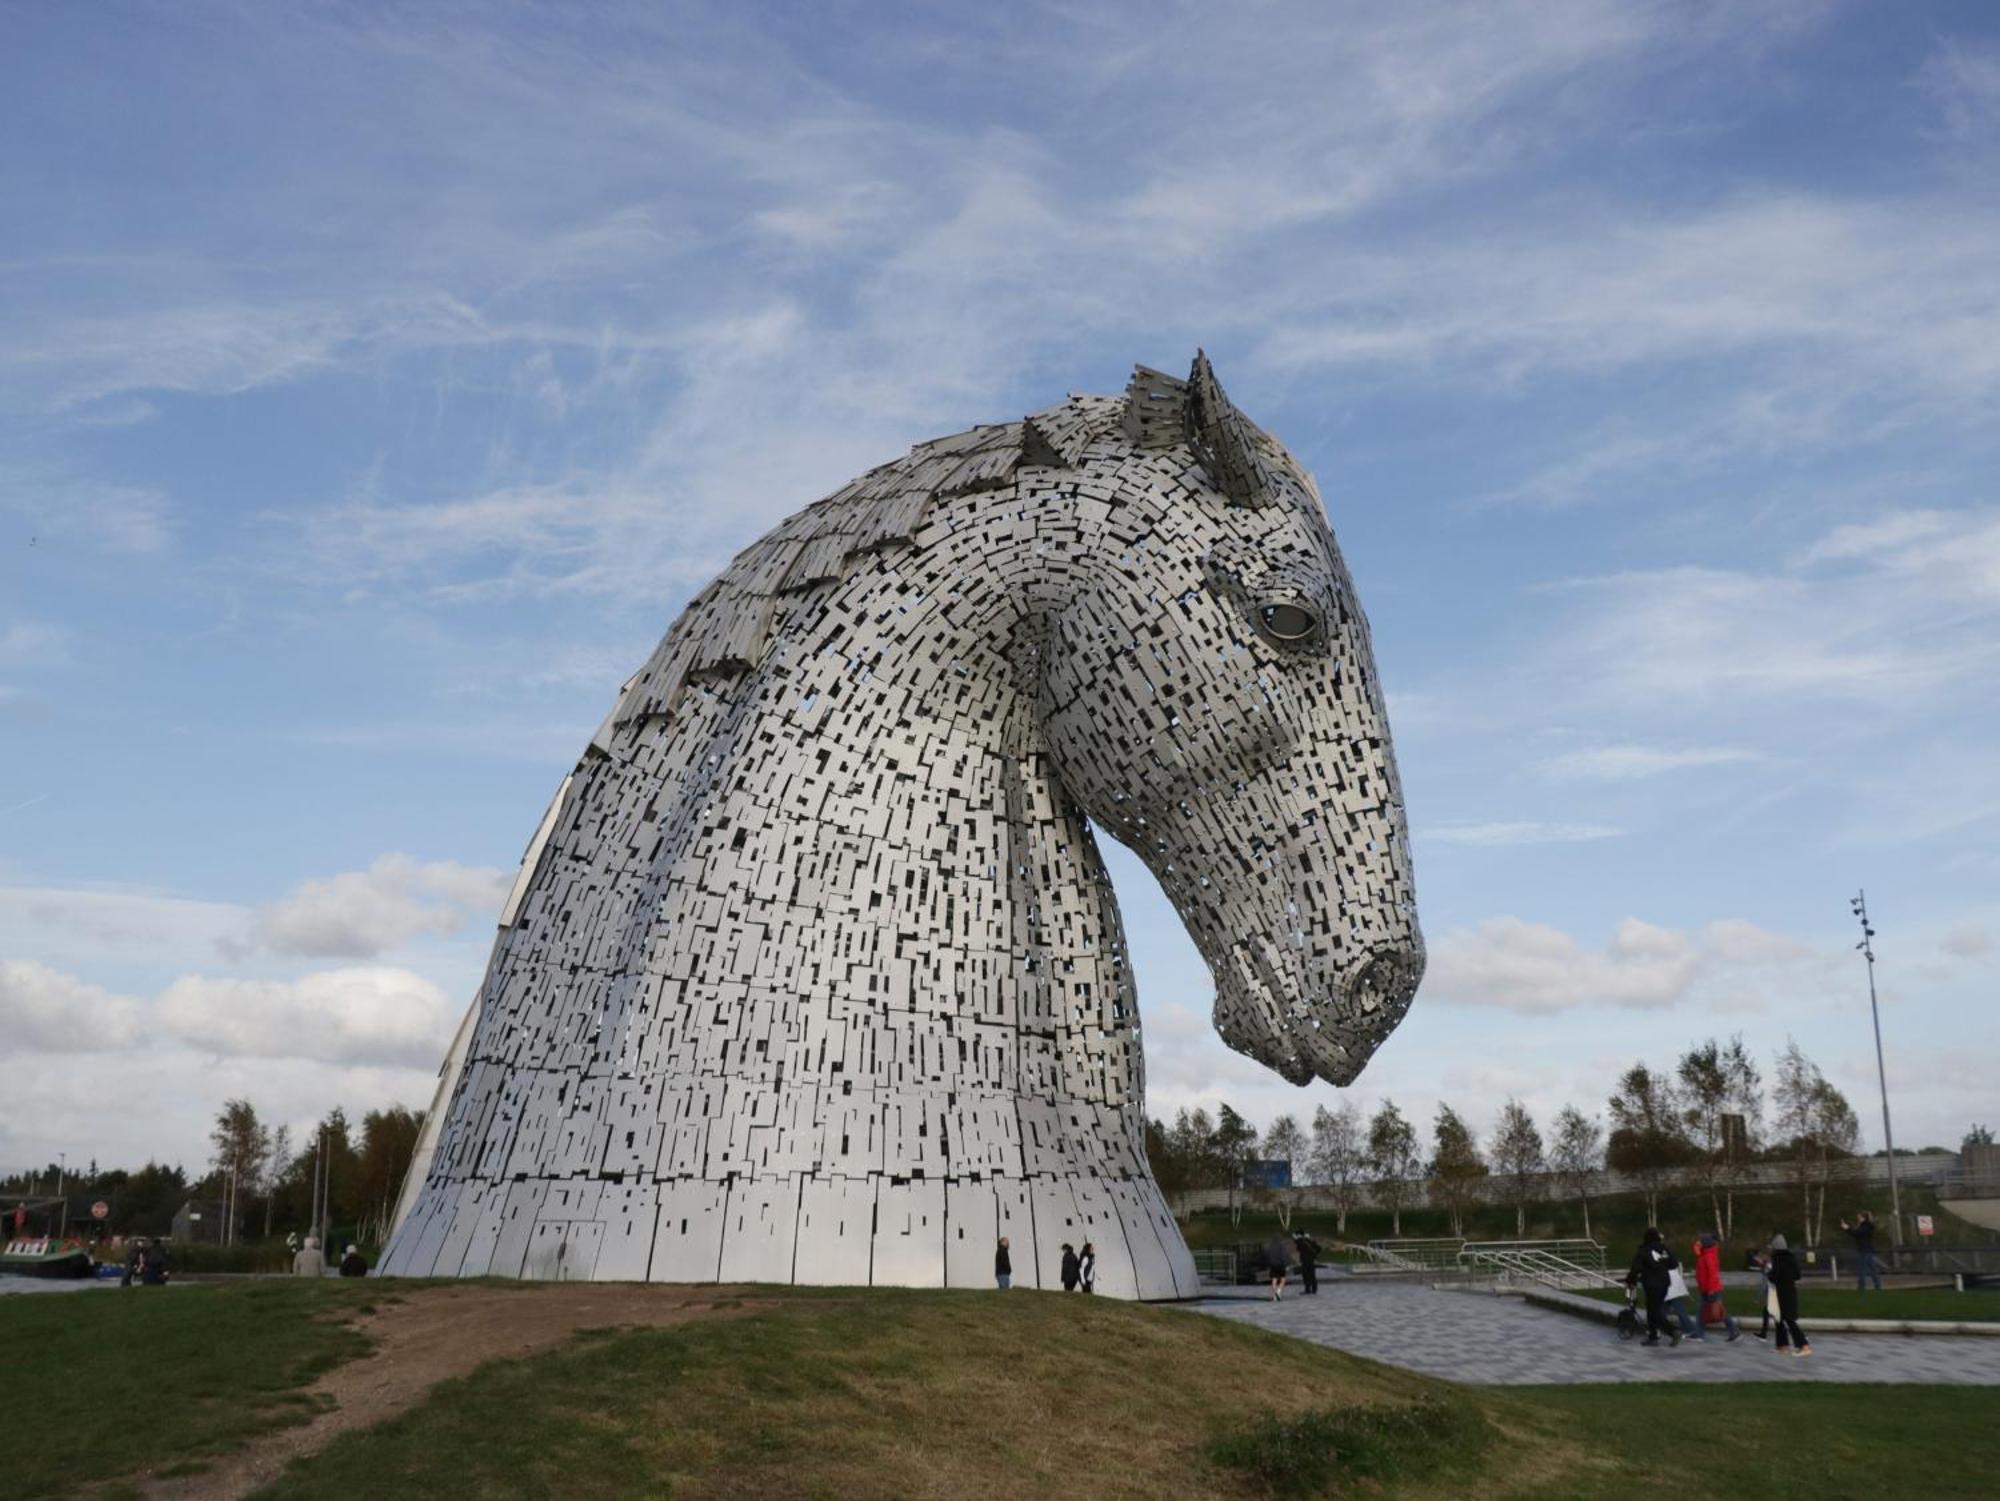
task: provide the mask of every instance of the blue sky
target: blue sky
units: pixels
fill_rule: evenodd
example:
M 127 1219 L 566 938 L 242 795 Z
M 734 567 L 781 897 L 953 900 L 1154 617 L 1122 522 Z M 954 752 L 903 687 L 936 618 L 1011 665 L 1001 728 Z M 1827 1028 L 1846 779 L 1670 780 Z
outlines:
M 1442 1097 L 1487 1124 L 1504 1098 L 1598 1104 L 1615 1067 L 1738 1030 L 1764 1058 L 1794 1035 L 1853 1099 L 1878 1143 L 1865 990 L 1845 900 L 1864 883 L 1876 912 L 1899 1141 L 1949 1143 L 1996 1109 L 2000 962 L 2000 25 L 1985 5 L 1489 3 L 1464 5 L 890 7 L 0 6 L 0 953 L 0 1159 L 202 1157 L 206 1117 L 222 1094 L 247 1092 L 282 1120 L 427 1096 L 437 1056 L 478 978 L 501 889 L 548 796 L 613 695 L 691 593 L 768 524 L 915 441 L 1121 385 L 1135 360 L 1176 370 L 1205 345 L 1236 400 L 1315 471 L 1373 623 L 1408 794 L 1432 973 L 1409 1020 L 1350 1093 L 1428 1115 Z M 1113 854 L 1140 977 L 1154 1110 L 1227 1098 L 1258 1120 L 1321 1103 L 1213 1042 L 1202 966 L 1141 868 Z

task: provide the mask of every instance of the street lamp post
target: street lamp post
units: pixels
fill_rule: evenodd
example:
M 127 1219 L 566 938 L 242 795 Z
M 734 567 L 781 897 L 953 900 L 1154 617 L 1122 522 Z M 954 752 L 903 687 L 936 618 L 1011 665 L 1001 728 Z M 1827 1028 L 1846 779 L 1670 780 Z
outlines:
M 1860 891 L 1850 904 L 1861 926 L 1863 938 L 1856 948 L 1864 954 L 1868 968 L 1871 1010 L 1878 1067 L 1878 1082 L 1881 1094 L 1883 1123 L 1892 1201 L 1892 1222 L 1895 1243 L 1900 1246 L 1902 1234 L 1897 1168 L 1891 1123 L 1874 971 L 1875 961 L 1871 942 L 1876 933 L 1870 924 L 1865 903 L 1865 891 Z

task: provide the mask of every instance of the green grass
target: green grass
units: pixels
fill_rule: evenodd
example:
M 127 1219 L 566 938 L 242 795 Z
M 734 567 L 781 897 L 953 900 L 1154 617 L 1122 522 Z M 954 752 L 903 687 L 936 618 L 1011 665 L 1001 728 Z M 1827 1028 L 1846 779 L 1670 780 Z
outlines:
M 755 1289 L 764 1310 L 659 1330 L 592 1329 L 565 1347 L 523 1361 L 492 1363 L 442 1386 L 390 1423 L 344 1436 L 281 1476 L 267 1497 L 573 1497 L 938 1498 L 967 1496 L 1188 1497 L 1614 1498 L 1754 1495 L 1764 1501 L 1843 1494 L 1985 1496 L 2000 1460 L 1990 1389 L 1769 1384 L 1463 1389 L 1197 1313 L 1038 1293 Z M 299 1387 L 364 1346 L 339 1316 L 426 1292 L 420 1285 L 271 1283 L 0 1299 L 0 1330 L 11 1356 L 0 1372 L 0 1412 L 30 1417 L 10 1430 L 7 1494 L 48 1494 L 139 1471 L 182 1469 L 304 1411 Z
M 156 1464 L 197 1462 L 270 1427 L 304 1420 L 311 1412 L 300 1389 L 326 1369 L 366 1352 L 368 1342 L 338 1321 L 343 1315 L 384 1299 L 382 1286 L 282 1281 L 228 1286 L 106 1290 L 0 1297 L 0 1412 L 8 1415 L 4 1489 L 10 1494 L 48 1494 Z
M 1452 1464 L 1462 1467 L 1491 1441 L 1493 1430 L 1474 1402 L 1458 1396 L 1438 1396 L 1401 1406 L 1311 1411 L 1292 1418 L 1266 1417 L 1211 1444 L 1209 1459 L 1280 1495 L 1320 1495 L 1354 1488 L 1354 1482 L 1386 1482 L 1430 1475 Z
M 1990 1388 L 1895 1385 L 1814 1384 L 1634 1385 L 1516 1389 L 1498 1403 L 1559 1420 L 1565 1435 L 1608 1459 L 1608 1474 L 1550 1478 L 1536 1494 L 1545 1501 L 1583 1501 L 1587 1498 L 1754 1498 L 1759 1501 L 1820 1501 L 1833 1496 L 1922 1497 L 1935 1501 L 1991 1497 L 2000 1467 L 2000 1443 L 1992 1420 L 1996 1398 Z
M 2000 1322 L 2000 1292 L 1958 1293 L 1947 1288 L 1903 1289 L 1858 1293 L 1851 1285 L 1827 1286 L 1809 1282 L 1801 1285 L 1800 1321 L 1808 1327 L 1814 1318 L 1835 1320 L 1860 1319 Z M 1764 1308 L 1761 1290 L 1754 1287 L 1725 1289 L 1725 1305 L 1739 1318 L 1759 1319 Z M 1601 1287 L 1586 1294 L 1607 1302 L 1623 1303 L 1622 1290 Z
M 863 1497 L 1265 1495 L 1285 1476 L 1284 1494 L 1338 1494 L 1349 1480 L 1412 1467 L 1458 1474 L 1489 1434 L 1481 1411 L 1435 1382 L 1201 1315 L 1046 1293 L 877 1292 L 782 1300 L 772 1311 L 667 1330 L 606 1332 L 530 1361 L 486 1366 L 384 1427 L 343 1437 L 287 1474 L 269 1493 L 289 1499 L 408 1493 L 442 1501 L 494 1497 Z M 1413 1438 L 1441 1436 L 1450 1422 L 1452 1442 L 1418 1456 Z M 1300 1493 L 1292 1482 L 1310 1471 L 1321 1488 Z M 1273 1438 L 1271 1421 L 1294 1425 Z

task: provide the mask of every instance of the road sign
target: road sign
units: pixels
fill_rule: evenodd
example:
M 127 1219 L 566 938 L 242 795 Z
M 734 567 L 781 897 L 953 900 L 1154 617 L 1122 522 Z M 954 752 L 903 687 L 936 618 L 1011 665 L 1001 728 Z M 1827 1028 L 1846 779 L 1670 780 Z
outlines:
M 1918 1234 L 1927 1237 L 1935 1234 L 1933 1217 L 1929 1215 L 1917 1215 L 1917 1222 Z
M 92 1203 L 90 1207 L 91 1216 L 97 1220 L 103 1220 L 108 1218 L 110 1211 L 110 1205 L 105 1201 L 100 1200 Z

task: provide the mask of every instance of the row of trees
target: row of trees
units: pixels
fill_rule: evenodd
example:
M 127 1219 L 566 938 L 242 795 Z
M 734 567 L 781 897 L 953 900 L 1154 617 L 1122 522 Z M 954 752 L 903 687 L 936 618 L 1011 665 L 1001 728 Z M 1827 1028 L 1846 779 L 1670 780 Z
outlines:
M 167 1235 L 176 1212 L 191 1199 L 224 1204 L 226 1222 L 238 1235 L 267 1237 L 310 1227 L 317 1198 L 323 1193 L 326 1222 L 353 1229 L 357 1239 L 376 1240 L 385 1232 L 420 1132 L 422 1114 L 399 1105 L 365 1112 L 357 1128 L 337 1106 L 303 1140 L 295 1140 L 288 1126 L 267 1124 L 250 1100 L 232 1099 L 218 1111 L 210 1133 L 211 1159 L 207 1172 L 195 1178 L 179 1166 L 150 1163 L 137 1170 L 87 1168 L 65 1174 L 54 1163 L 41 1172 L 17 1174 L 0 1186 L 18 1192 L 53 1192 L 60 1181 L 68 1193 L 105 1198 L 113 1209 L 106 1228 L 118 1234 Z
M 1662 1191 L 1689 1184 L 1706 1191 L 1720 1235 L 1732 1234 L 1736 1194 L 1755 1163 L 1790 1162 L 1803 1195 L 1807 1237 L 1818 1240 L 1823 1230 L 1827 1184 L 1859 1147 L 1859 1121 L 1847 1099 L 1793 1041 L 1777 1055 L 1767 1109 L 1764 1075 L 1738 1035 L 1725 1043 L 1711 1038 L 1687 1049 L 1670 1069 L 1637 1062 L 1620 1075 L 1606 1105 L 1609 1123 L 1566 1104 L 1544 1132 L 1521 1101 L 1509 1098 L 1483 1145 L 1466 1119 L 1447 1103 L 1438 1107 L 1426 1156 L 1414 1125 L 1390 1099 L 1365 1118 L 1353 1102 L 1316 1110 L 1308 1128 L 1286 1114 L 1260 1134 L 1226 1104 L 1212 1120 L 1204 1110 L 1180 1111 L 1171 1126 L 1151 1123 L 1147 1141 L 1155 1176 L 1168 1194 L 1208 1187 L 1237 1189 L 1255 1157 L 1289 1160 L 1295 1182 L 1324 1186 L 1344 1232 L 1348 1215 L 1364 1195 L 1391 1213 L 1394 1233 L 1401 1234 L 1401 1213 L 1422 1194 L 1447 1212 L 1455 1235 L 1469 1210 L 1498 1187 L 1516 1211 L 1516 1234 L 1525 1234 L 1527 1207 L 1555 1189 L 1582 1204 L 1584 1233 L 1589 1235 L 1590 1194 L 1598 1173 L 1607 1167 L 1636 1183 L 1654 1219 Z

